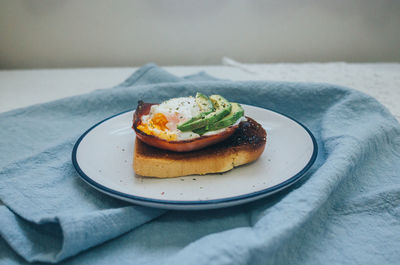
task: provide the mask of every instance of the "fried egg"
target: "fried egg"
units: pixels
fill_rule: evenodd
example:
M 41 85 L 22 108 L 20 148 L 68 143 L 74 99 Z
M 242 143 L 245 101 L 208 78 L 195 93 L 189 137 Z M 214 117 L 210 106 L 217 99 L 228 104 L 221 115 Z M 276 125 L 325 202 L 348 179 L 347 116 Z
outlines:
M 178 97 L 180 98 L 175 98 L 165 101 L 158 105 L 153 105 L 150 110 L 149 114 L 142 116 L 141 122 L 138 126 L 139 129 L 149 135 L 153 135 L 168 141 L 178 141 L 187 140 L 199 137 L 201 136 L 191 131 L 183 132 L 176 128 L 180 124 L 200 114 L 201 110 L 196 102 L 194 97 Z

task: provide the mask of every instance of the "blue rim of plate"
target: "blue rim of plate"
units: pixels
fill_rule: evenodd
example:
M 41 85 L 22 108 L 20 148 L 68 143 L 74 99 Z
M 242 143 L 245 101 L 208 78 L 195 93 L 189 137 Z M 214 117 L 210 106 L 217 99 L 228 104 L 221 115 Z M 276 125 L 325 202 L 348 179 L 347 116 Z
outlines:
M 97 123 L 91 127 L 81 135 L 75 144 L 72 153 L 72 163 L 81 178 L 90 185 L 99 190 L 104 192 L 109 195 L 112 195 L 118 198 L 121 197 L 130 201 L 135 201 L 166 206 L 171 205 L 179 206 L 212 205 L 222 204 L 232 202 L 250 199 L 252 198 L 263 197 L 272 194 L 281 190 L 287 188 L 299 180 L 311 167 L 315 162 L 318 152 L 318 146 L 315 137 L 309 129 L 300 122 L 292 118 L 285 114 L 266 108 L 261 108 L 281 115 L 299 124 L 309 135 L 313 144 L 313 152 L 307 164 L 298 173 L 284 181 L 274 186 L 258 191 L 231 197 L 209 200 L 190 201 L 164 200 L 142 197 L 120 192 L 109 188 L 96 182 L 83 172 L 83 171 L 80 167 L 76 156 L 79 145 L 86 135 L 101 124 L 115 117 L 134 111 L 134 109 L 127 110 L 109 117 Z M 252 106 L 259 108 L 258 106 Z

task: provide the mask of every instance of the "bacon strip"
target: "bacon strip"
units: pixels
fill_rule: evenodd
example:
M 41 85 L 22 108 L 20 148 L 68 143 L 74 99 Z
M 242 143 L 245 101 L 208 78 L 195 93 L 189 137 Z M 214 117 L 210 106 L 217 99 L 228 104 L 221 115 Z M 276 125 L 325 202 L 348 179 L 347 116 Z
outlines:
M 137 108 L 133 116 L 133 125 L 132 127 L 135 131 L 138 138 L 145 143 L 152 146 L 162 149 L 178 152 L 187 152 L 197 150 L 205 147 L 222 141 L 226 139 L 232 135 L 238 127 L 238 125 L 228 127 L 220 133 L 212 135 L 204 136 L 188 140 L 176 141 L 168 141 L 157 137 L 153 135 L 149 135 L 141 131 L 137 127 L 140 123 L 142 116 L 149 114 L 151 106 L 156 104 L 154 103 L 145 103 L 139 100 Z

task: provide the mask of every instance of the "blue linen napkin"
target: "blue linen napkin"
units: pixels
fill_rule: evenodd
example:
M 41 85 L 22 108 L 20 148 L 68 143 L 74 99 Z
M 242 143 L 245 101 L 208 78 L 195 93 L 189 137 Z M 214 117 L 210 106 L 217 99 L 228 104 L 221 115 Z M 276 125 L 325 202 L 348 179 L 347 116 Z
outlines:
M 69 264 L 182 264 L 396 264 L 400 259 L 400 125 L 390 113 L 374 99 L 360 92 L 335 85 L 257 81 L 235 82 L 218 80 L 203 73 L 182 78 L 170 74 L 152 64 L 141 68 L 119 86 L 0 114 L 0 198 L 6 206 L 0 206 L 0 264 L 26 264 L 34 261 Z M 219 93 L 234 101 L 266 108 L 287 114 L 305 124 L 316 136 L 319 146 L 317 161 L 301 182 L 273 196 L 240 206 L 216 210 L 200 211 L 166 211 L 132 205 L 104 195 L 82 182 L 75 171 L 70 160 L 73 145 L 80 135 L 93 124 L 111 115 L 135 107 L 138 100 L 157 102 L 171 97 L 193 95 L 197 90 L 207 94 Z

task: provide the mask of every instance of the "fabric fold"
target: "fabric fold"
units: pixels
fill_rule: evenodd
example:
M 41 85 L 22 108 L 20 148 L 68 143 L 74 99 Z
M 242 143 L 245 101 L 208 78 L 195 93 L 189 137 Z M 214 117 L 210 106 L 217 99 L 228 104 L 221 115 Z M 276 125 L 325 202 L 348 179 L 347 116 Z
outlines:
M 351 89 L 329 84 L 319 84 L 255 81 L 235 82 L 215 79 L 203 73 L 186 77 L 176 77 L 150 63 L 134 73 L 120 85 L 83 95 L 0 114 L 0 147 L 7 146 L 7 152 L 0 152 L 0 198 L 6 206 L 0 206 L 0 232 L 4 241 L 0 241 L 0 259 L 12 264 L 36 261 L 67 264 L 178 264 L 394 264 L 399 260 L 400 204 L 400 125 L 386 109 L 373 98 Z M 198 91 L 206 94 L 220 93 L 231 100 L 274 110 L 294 118 L 308 127 L 317 139 L 319 148 L 317 160 L 302 181 L 275 195 L 247 204 L 224 209 L 203 211 L 166 211 L 136 206 L 111 198 L 93 189 L 80 180 L 71 163 L 70 156 L 74 141 L 91 125 L 114 114 L 134 108 L 138 99 L 157 102 L 171 97 L 191 95 Z
M 71 153 L 74 143 L 83 132 L 100 119 L 133 107 L 137 101 L 124 102 L 123 104 L 118 100 L 113 104 L 102 106 L 106 99 L 113 101 L 113 89 L 97 91 L 86 95 L 73 97 L 0 114 L 2 129 L 1 146 L 14 148 L 13 152 L 7 154 L 2 152 L 0 166 L 0 198 L 7 207 L 1 206 L 0 233 L 16 252 L 30 262 L 38 261 L 54 263 L 120 235 L 153 219 L 165 212 L 161 210 L 136 206 L 111 198 L 96 191 L 80 180 L 71 162 Z M 153 63 L 143 67 L 127 79 L 123 84 L 131 87 L 140 81 L 145 73 L 151 73 L 158 77 L 161 72 L 165 81 L 174 82 L 181 80 L 158 68 Z M 123 96 L 132 88 L 118 92 Z
M 90 213 L 83 213 L 73 215 L 59 216 L 52 221 L 48 220 L 38 224 L 24 220 L 12 212 L 3 205 L 0 209 L 0 214 L 2 218 L 0 222 L 2 236 L 16 252 L 30 262 L 44 261 L 54 263 L 76 254 L 89 248 L 102 243 L 133 229 L 155 218 L 164 213 L 164 211 L 155 209 L 136 206 L 129 206 L 120 208 L 97 211 Z

